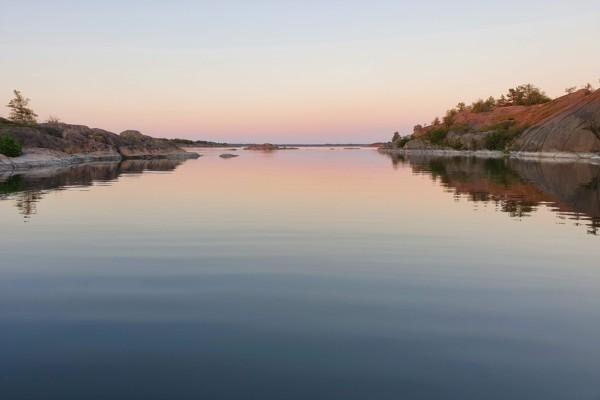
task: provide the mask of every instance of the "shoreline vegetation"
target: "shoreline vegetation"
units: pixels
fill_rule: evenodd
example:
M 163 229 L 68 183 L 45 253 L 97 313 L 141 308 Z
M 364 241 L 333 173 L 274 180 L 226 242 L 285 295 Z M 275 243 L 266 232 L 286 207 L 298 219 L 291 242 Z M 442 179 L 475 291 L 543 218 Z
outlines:
M 406 151 L 461 155 L 479 155 L 500 153 L 511 157 L 594 159 L 600 157 L 600 90 L 595 90 L 590 83 L 578 90 L 574 87 L 565 89 L 566 95 L 551 100 L 543 91 L 531 84 L 524 84 L 508 90 L 507 94 L 497 99 L 490 97 L 486 100 L 479 99 L 470 105 L 461 102 L 455 107 L 447 111 L 442 119 L 437 117 L 429 124 L 415 125 L 411 134 L 401 135 L 396 131 L 390 141 L 380 147 L 380 151 L 394 153 Z

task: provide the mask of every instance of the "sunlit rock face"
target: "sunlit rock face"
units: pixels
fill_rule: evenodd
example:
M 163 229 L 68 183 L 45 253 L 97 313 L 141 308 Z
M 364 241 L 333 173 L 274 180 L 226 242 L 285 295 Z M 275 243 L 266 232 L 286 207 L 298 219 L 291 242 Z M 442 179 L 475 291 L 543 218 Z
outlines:
M 534 126 L 523 133 L 511 146 L 511 150 L 529 152 L 545 152 L 596 153 L 600 152 L 600 89 L 585 97 L 568 109 Z

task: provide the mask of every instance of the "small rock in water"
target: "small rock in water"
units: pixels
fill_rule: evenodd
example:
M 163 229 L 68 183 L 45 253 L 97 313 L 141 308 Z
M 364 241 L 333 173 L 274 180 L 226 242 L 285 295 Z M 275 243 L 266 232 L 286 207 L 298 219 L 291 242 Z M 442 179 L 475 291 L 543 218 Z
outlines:
M 219 157 L 227 159 L 230 158 L 234 158 L 240 156 L 236 154 L 232 154 L 226 153 L 225 154 L 221 154 Z

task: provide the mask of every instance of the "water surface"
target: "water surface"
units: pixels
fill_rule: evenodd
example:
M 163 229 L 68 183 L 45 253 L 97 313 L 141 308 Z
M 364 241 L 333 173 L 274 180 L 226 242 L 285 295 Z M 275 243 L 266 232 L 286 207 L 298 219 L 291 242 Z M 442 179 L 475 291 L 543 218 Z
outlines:
M 600 167 L 587 164 L 426 157 L 390 158 L 371 149 L 351 150 L 320 148 L 261 153 L 240 150 L 238 159 L 220 159 L 221 150 L 201 150 L 203 157 L 181 163 L 164 160 L 97 164 L 0 177 L 0 394 L 7 399 L 185 399 L 212 398 L 291 399 L 441 399 L 600 399 L 600 237 Z

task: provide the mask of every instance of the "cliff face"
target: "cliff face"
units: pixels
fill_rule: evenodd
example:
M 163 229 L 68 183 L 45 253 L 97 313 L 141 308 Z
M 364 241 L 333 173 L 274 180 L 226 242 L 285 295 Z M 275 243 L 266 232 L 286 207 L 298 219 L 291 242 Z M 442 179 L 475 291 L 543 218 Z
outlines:
M 574 105 L 544 120 L 528 129 L 514 141 L 510 147 L 513 151 L 536 152 L 562 152 L 585 153 L 595 153 L 600 152 L 600 89 L 595 92 L 584 97 Z
M 0 155 L 0 168 L 11 169 L 30 166 L 64 164 L 98 160 L 106 160 L 164 158 L 197 158 L 198 154 L 185 151 L 167 140 L 157 139 L 142 134 L 136 131 L 125 131 L 120 134 L 116 134 L 105 130 L 78 125 L 60 124 L 40 124 L 32 127 L 15 125 L 5 120 L 0 120 L 0 133 L 7 132 L 13 135 L 23 146 L 24 156 L 11 159 Z

